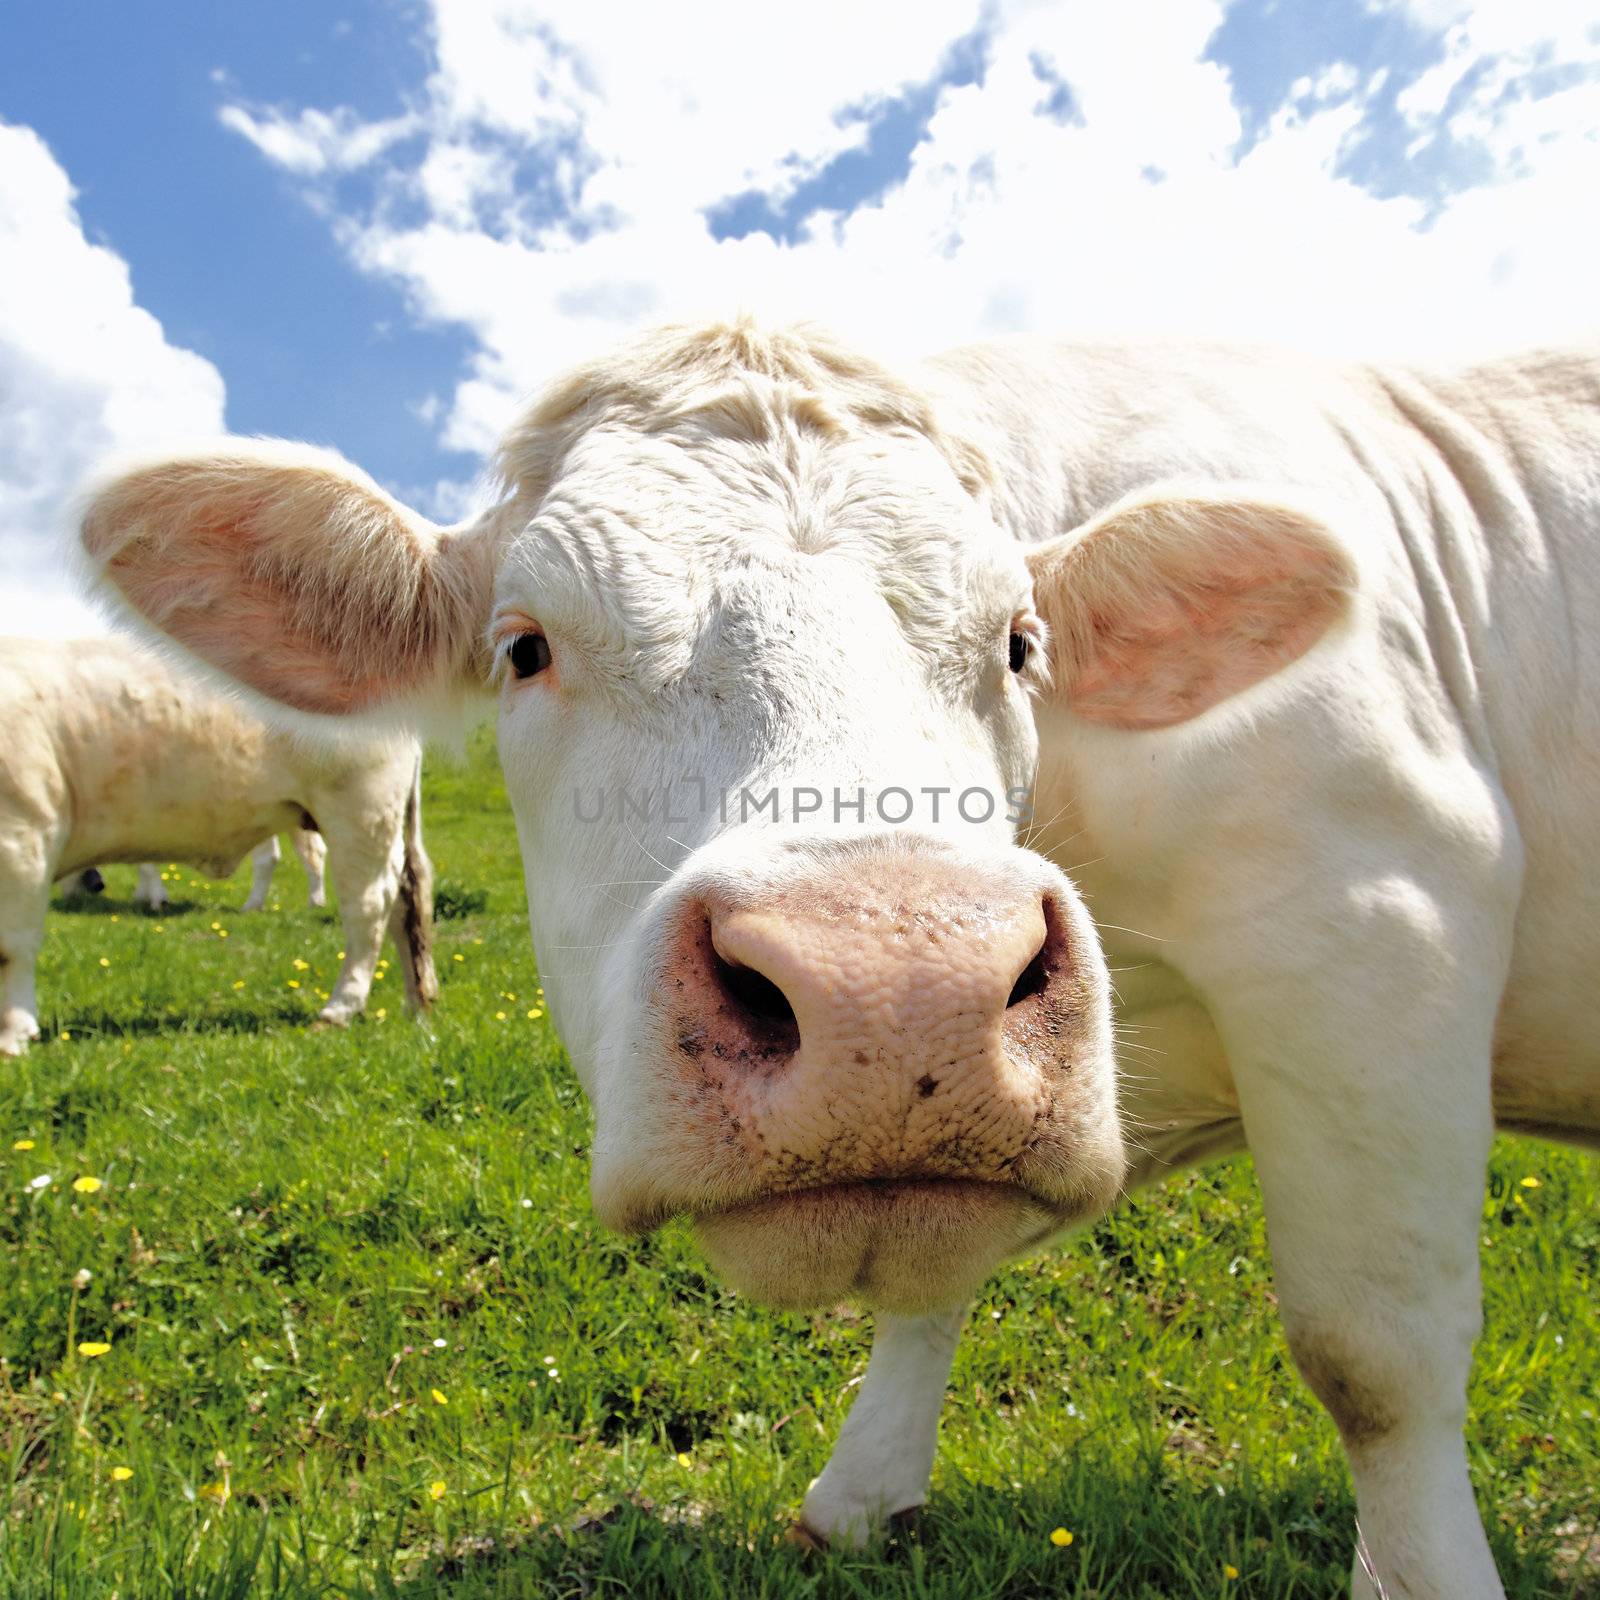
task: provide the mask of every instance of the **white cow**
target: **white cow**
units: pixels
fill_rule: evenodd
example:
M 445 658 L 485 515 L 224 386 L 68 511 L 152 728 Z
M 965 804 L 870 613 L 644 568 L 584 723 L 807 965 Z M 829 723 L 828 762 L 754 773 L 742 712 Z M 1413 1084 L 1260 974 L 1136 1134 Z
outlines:
M 319 832 L 304 827 L 290 830 L 291 843 L 306 872 L 308 881 L 308 904 L 319 909 L 326 904 L 325 870 L 326 848 Z M 252 885 L 241 911 L 263 910 L 277 866 L 282 857 L 277 835 L 273 834 L 251 850 Z M 158 864 L 144 861 L 138 864 L 133 900 L 155 910 L 162 910 L 171 902 Z M 105 882 L 96 868 L 91 865 L 59 879 L 54 891 L 63 897 L 101 893 Z
M 319 1020 L 345 1024 L 365 1006 L 386 926 L 392 929 L 408 1002 L 424 1009 L 438 992 L 431 956 L 431 869 L 422 845 L 417 741 L 395 735 L 337 748 L 268 727 L 230 700 L 173 671 L 130 639 L 110 638 L 55 642 L 0 639 L 0 725 L 5 729 L 6 754 L 0 784 L 0 1054 L 19 1055 L 38 1031 L 33 973 L 52 881 L 96 862 L 178 858 L 193 861 L 213 876 L 228 876 L 252 844 L 283 829 L 317 829 L 329 839 L 345 947 L 341 971 Z M 154 889 L 166 900 L 157 871 L 150 869 Z
M 1600 965 L 1600 356 L 1543 352 L 1452 374 L 1328 364 L 1221 346 L 999 343 L 954 352 L 902 379 L 812 330 L 666 329 L 558 383 L 513 427 L 500 452 L 503 499 L 475 523 L 435 530 L 337 459 L 296 446 L 246 443 L 131 466 L 99 487 L 83 536 L 109 587 L 192 652 L 301 714 L 435 716 L 490 675 L 551 1007 L 595 1108 L 593 1194 L 601 1217 L 630 1229 L 686 1212 L 732 1281 L 781 1304 L 858 1294 L 880 1310 L 877 1347 L 834 1457 L 805 1500 L 813 1534 L 848 1541 L 923 1497 L 962 1301 L 994 1262 L 1107 1203 L 1125 1180 L 1100 951 L 1058 863 L 1069 864 L 1119 968 L 1120 1008 L 1149 1049 L 1120 1087 L 1133 1183 L 1249 1143 L 1263 1188 L 1283 1319 L 1298 1364 L 1342 1431 L 1375 1570 L 1393 1600 L 1500 1594 L 1466 1474 L 1463 1395 L 1479 1313 L 1477 1235 L 1486 1153 L 1495 1125 L 1600 1141 L 1600 1042 L 1591 987 Z M 1034 852 L 1018 849 L 1001 795 L 1034 781 Z

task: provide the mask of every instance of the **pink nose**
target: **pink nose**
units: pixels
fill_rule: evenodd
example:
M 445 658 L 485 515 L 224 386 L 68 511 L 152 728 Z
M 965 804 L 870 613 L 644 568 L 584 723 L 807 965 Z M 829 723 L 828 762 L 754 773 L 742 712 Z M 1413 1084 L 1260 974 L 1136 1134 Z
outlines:
M 722 1120 L 716 1144 L 741 1146 L 749 1175 L 765 1192 L 912 1176 L 1006 1180 L 1049 1122 L 1075 1014 L 1082 1004 L 1062 908 L 1035 880 L 995 883 L 959 861 L 908 856 L 844 866 L 755 905 L 704 893 L 686 907 L 664 962 L 664 987 L 680 1072 L 694 1078 L 695 1100 Z

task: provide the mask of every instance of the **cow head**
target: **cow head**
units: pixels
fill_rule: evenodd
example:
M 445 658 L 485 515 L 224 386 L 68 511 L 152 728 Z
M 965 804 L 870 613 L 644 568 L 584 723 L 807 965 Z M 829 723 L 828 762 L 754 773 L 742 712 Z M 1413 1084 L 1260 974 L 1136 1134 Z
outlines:
M 498 696 L 499 747 L 522 846 L 534 938 L 552 1011 L 594 1108 L 593 1194 L 603 1219 L 631 1230 L 686 1212 L 724 1273 L 768 1301 L 807 1305 L 853 1292 L 890 1310 L 955 1303 L 1003 1257 L 1109 1202 L 1123 1175 L 1104 964 L 1081 904 L 1061 872 L 1014 841 L 1038 754 L 1031 698 L 1047 684 L 1045 638 L 1028 563 L 985 513 L 985 462 L 944 434 L 925 400 L 887 374 L 810 331 L 769 334 L 740 326 L 661 332 L 555 386 L 515 425 L 499 453 L 500 503 L 473 524 L 441 531 L 405 510 L 342 461 L 299 446 L 239 442 L 128 467 L 100 484 L 84 517 L 84 543 L 110 588 L 186 650 L 269 700 L 316 716 L 414 716 L 487 686 Z M 1094 641 L 1133 648 L 1067 609 L 1055 623 L 1094 672 Z M 1099 700 L 1123 714 L 1128 673 L 1100 661 Z

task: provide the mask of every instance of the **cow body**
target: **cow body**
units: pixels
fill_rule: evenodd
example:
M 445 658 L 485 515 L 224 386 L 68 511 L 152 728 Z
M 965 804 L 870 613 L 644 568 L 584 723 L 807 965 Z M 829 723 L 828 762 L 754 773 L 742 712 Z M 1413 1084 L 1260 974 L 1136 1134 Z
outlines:
M 403 916 L 415 931 L 396 940 L 409 996 L 425 1004 L 434 989 L 429 938 L 428 881 L 416 799 L 417 745 L 404 737 L 335 753 L 269 727 L 214 692 L 174 674 L 156 657 L 125 639 L 0 642 L 0 718 L 7 730 L 8 755 L 0 787 L 0 953 L 6 990 L 0 1049 L 17 1054 L 36 1030 L 31 973 L 52 879 L 99 862 L 183 859 L 213 877 L 227 877 L 264 836 L 314 823 L 334 840 L 334 872 L 347 952 L 323 1020 L 345 1022 L 363 1006 L 386 924 Z
M 1344 1437 L 1374 1568 L 1390 1597 L 1493 1596 L 1500 1591 L 1469 1490 L 1462 1437 L 1465 1382 L 1478 1321 L 1477 1236 L 1485 1157 L 1495 1122 L 1593 1143 L 1600 1134 L 1600 1046 L 1587 983 L 1600 955 L 1600 880 L 1591 851 L 1599 792 L 1600 360 L 1549 352 L 1450 375 L 1331 365 L 1218 346 L 997 344 L 951 353 L 904 380 L 817 336 L 736 327 L 659 334 L 553 388 L 504 445 L 505 499 L 476 526 L 430 531 L 348 471 L 292 454 L 190 459 L 132 471 L 105 488 L 84 534 L 114 587 L 194 651 L 298 709 L 329 714 L 450 696 L 483 671 L 474 625 L 499 640 L 500 738 L 554 1014 L 596 1108 L 594 1198 L 604 1217 L 635 1228 L 686 1210 L 721 1269 L 764 1298 L 805 1302 L 856 1291 L 880 1310 L 878 1339 L 857 1404 L 803 1514 L 814 1536 L 854 1540 L 925 1493 L 940 1399 L 975 1269 L 1101 1205 L 1112 1187 L 1248 1144 L 1260 1175 L 1289 1345 Z M 245 585 L 288 582 L 314 687 L 212 617 L 213 589 L 173 592 L 173 555 L 193 548 Z M 789 798 L 758 825 L 726 804 L 583 829 L 570 803 L 579 779 L 665 786 L 685 771 L 716 795 L 776 786 Z M 1037 875 L 991 817 L 888 819 L 882 796 L 1010 786 L 1034 776 L 1028 843 L 1074 879 Z M 1104 1095 L 1103 957 L 1084 930 L 1080 891 L 1111 959 L 1131 1053 L 1114 1107 Z M 316 612 L 331 569 L 359 593 L 370 621 Z M 329 504 L 365 534 L 324 553 Z M 828 787 L 857 797 L 825 818 L 800 797 Z M 406 594 L 407 635 L 390 632 L 383 595 Z

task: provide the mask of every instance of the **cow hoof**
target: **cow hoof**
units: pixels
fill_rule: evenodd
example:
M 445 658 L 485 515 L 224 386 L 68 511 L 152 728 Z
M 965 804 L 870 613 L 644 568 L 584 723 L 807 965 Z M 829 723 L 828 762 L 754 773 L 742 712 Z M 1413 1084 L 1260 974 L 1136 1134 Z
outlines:
M 830 1548 L 826 1537 L 814 1531 L 802 1520 L 790 1525 L 785 1535 L 785 1542 L 807 1553 L 824 1553 Z
M 311 1031 L 320 1032 L 336 1029 L 346 1029 L 352 1019 L 352 1014 L 344 1011 L 334 1011 L 324 1010 L 311 1026 Z
M 36 1024 L 10 1028 L 0 1034 L 0 1056 L 19 1058 L 27 1053 L 30 1041 L 40 1037 L 40 1031 Z

